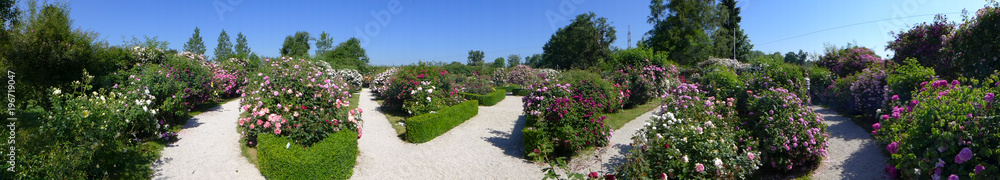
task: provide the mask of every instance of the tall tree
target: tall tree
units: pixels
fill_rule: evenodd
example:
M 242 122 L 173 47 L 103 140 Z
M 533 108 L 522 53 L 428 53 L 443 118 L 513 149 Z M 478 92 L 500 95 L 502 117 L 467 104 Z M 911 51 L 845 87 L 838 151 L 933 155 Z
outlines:
M 315 44 L 316 44 L 316 49 L 315 53 L 318 57 L 319 56 L 332 49 L 334 41 L 333 42 L 333 37 L 330 36 L 327 32 L 323 31 L 320 35 Z
M 614 27 L 609 25 L 606 18 L 602 17 L 598 18 L 593 12 L 578 15 L 568 26 L 558 29 L 556 32 L 543 47 L 543 61 L 540 66 L 545 67 L 563 69 L 585 69 L 596 67 L 601 64 L 610 57 L 611 53 L 610 44 L 616 40 Z
M 513 67 L 521 64 L 521 58 L 519 55 L 515 54 L 512 54 L 507 57 L 507 66 L 509 67 Z
M 304 31 L 300 31 L 293 35 L 287 36 L 280 51 L 282 56 L 288 56 L 298 58 L 303 58 L 309 56 L 309 52 L 310 47 L 309 42 L 310 38 L 309 33 Z
M 183 51 L 185 51 L 197 54 L 203 54 L 206 52 L 206 48 L 204 44 L 203 39 L 200 35 L 200 30 L 197 26 L 194 32 L 194 33 L 187 43 L 186 42 L 183 48 Z
M 18 18 L 19 13 L 20 15 L 20 10 L 18 9 L 14 0 L 0 0 L 0 29 L 6 30 L 8 28 L 19 23 Z
M 214 49 L 215 53 L 214 59 L 217 61 L 228 59 L 230 55 L 232 55 L 233 50 L 233 46 L 231 42 L 230 37 L 226 32 L 224 29 L 223 29 L 219 36 L 218 41 L 219 42 L 216 48 Z
M 525 64 L 531 67 L 535 68 L 539 67 L 539 64 L 541 60 L 541 54 L 533 54 L 533 55 L 525 57 Z
M 653 29 L 646 33 L 646 37 L 643 44 L 652 48 L 656 51 L 667 51 L 670 59 L 682 64 L 693 64 L 707 59 L 711 52 L 713 44 L 709 36 L 715 31 L 717 26 L 716 15 L 715 0 L 672 0 L 665 4 L 663 0 L 652 0 L 650 5 L 651 13 L 646 22 L 653 24 Z
M 499 57 L 492 62 L 494 63 L 491 63 L 491 67 L 496 68 L 498 68 L 505 67 L 505 63 L 504 65 L 505 59 L 503 57 Z
M 726 58 L 732 58 L 745 61 L 749 59 L 749 53 L 753 46 L 750 42 L 748 37 L 740 26 L 741 19 L 741 8 L 737 6 L 737 0 L 723 0 L 718 4 L 717 11 L 717 20 L 720 25 L 718 29 L 712 37 L 715 48 L 714 56 Z
M 346 41 L 341 43 L 332 50 L 326 52 L 318 56 L 332 65 L 345 66 L 353 68 L 357 68 L 359 70 L 366 70 L 368 64 L 370 60 L 366 53 L 365 49 L 361 48 L 360 41 L 356 38 L 351 38 Z
M 805 64 L 805 61 L 806 63 L 808 57 L 808 53 L 807 53 L 800 49 L 797 55 L 798 56 L 798 60 L 799 64 Z
M 784 57 L 784 61 L 785 63 L 796 64 L 800 64 L 798 61 L 798 56 L 796 53 L 789 51 L 791 52 L 786 53 Z
M 484 59 L 483 61 L 484 56 L 484 52 L 483 51 L 475 50 L 470 50 L 468 54 L 469 54 L 468 59 L 467 65 L 472 66 L 480 66 L 484 65 Z
M 248 43 L 245 35 L 240 32 L 237 36 L 235 48 L 235 52 L 237 56 L 243 57 L 247 57 L 250 55 L 251 51 L 248 45 Z

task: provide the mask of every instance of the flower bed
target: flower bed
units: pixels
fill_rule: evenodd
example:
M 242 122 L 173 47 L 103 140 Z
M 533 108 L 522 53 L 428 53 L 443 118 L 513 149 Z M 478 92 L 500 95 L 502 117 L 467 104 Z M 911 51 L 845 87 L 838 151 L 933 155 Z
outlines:
M 752 131 L 755 139 L 759 140 L 758 148 L 761 152 L 762 161 L 766 168 L 783 172 L 798 170 L 794 168 L 813 167 L 819 164 L 821 159 L 826 156 L 827 139 L 826 126 L 823 122 L 823 118 L 814 112 L 796 94 L 781 88 L 772 88 L 767 91 L 755 93 L 751 91 L 746 92 L 751 95 L 748 106 L 749 116 L 744 118 L 745 123 L 744 128 Z
M 633 148 L 626 158 L 626 162 L 617 169 L 615 176 L 624 179 L 656 178 L 661 179 L 746 179 L 761 166 L 762 156 L 747 130 L 739 128 L 740 120 L 736 114 L 733 97 L 724 100 L 713 97 L 704 97 L 705 91 L 699 91 L 696 85 L 683 83 L 671 90 L 669 95 L 664 96 L 667 100 L 653 114 L 644 127 L 640 128 L 633 140 Z
M 672 65 L 664 67 L 653 65 L 647 65 L 638 67 L 628 66 L 623 69 L 613 72 L 609 77 L 609 81 L 626 87 L 626 92 L 630 94 L 624 104 L 624 108 L 632 108 L 646 103 L 656 97 L 660 96 L 662 92 L 657 91 L 663 89 L 671 78 L 676 78 L 679 73 L 676 67 Z
M 380 99 L 383 99 L 382 107 L 387 110 L 394 111 L 403 111 L 410 115 L 416 116 L 434 111 L 463 102 L 465 99 L 458 95 L 460 88 L 451 81 L 445 81 L 446 77 L 451 74 L 441 68 L 423 63 L 417 65 L 407 66 L 387 80 L 387 86 L 383 88 L 379 88 Z
M 1000 132 L 996 131 L 1000 124 L 1000 106 L 996 95 L 1000 90 L 997 74 L 982 81 L 954 81 L 939 80 L 922 83 L 919 90 L 915 92 L 912 100 L 903 101 L 896 97 L 891 98 L 891 110 L 887 110 L 881 117 L 881 122 L 873 125 L 873 134 L 878 141 L 886 145 L 886 149 L 891 155 L 886 170 L 892 178 L 917 179 L 939 178 L 953 176 L 964 179 L 990 178 L 999 176 L 997 160 L 1000 156 L 995 146 L 1000 143 Z
M 442 109 L 437 112 L 420 115 L 407 119 L 406 131 L 405 136 L 407 141 L 415 143 L 421 143 L 430 141 L 464 122 L 469 119 L 478 114 L 478 101 L 472 100 Z
M 620 110 L 623 101 L 628 95 L 623 89 L 614 87 L 609 83 L 602 80 L 598 75 L 580 71 L 563 72 L 563 77 L 559 82 L 535 84 L 528 87 L 534 90 L 531 94 L 522 98 L 524 105 L 524 113 L 530 122 L 526 126 L 542 132 L 542 134 L 534 137 L 539 139 L 526 139 L 525 142 L 542 142 L 539 147 L 525 147 L 525 149 L 532 149 L 533 153 L 528 155 L 536 158 L 546 158 L 551 155 L 577 151 L 587 147 L 600 146 L 606 145 L 612 133 L 611 127 L 605 125 L 603 116 L 599 117 L 600 113 L 610 113 Z

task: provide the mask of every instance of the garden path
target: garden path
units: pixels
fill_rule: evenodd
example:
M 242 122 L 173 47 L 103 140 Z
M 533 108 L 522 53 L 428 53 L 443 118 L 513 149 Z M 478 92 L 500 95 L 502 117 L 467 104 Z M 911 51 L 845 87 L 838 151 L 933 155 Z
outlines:
M 236 128 L 236 122 L 240 115 L 239 100 L 234 100 L 217 107 L 213 108 L 190 119 L 178 134 L 178 141 L 167 145 L 163 150 L 160 158 L 153 163 L 152 167 L 155 172 L 153 179 L 264 179 L 259 170 L 241 155 L 239 140 L 240 136 Z
M 630 121 L 614 132 L 609 142 L 609 146 L 596 148 L 594 151 L 586 155 L 580 155 L 571 161 L 570 166 L 571 170 L 581 173 L 598 172 L 601 176 L 614 171 L 617 167 L 625 162 L 625 156 L 631 149 L 632 138 L 639 129 L 644 127 L 645 123 L 652 115 L 656 108 L 643 114 Z M 653 104 L 658 102 L 649 102 Z
M 519 96 L 507 96 L 504 100 L 493 106 L 481 106 L 477 115 L 442 135 L 426 143 L 416 144 L 405 142 L 398 136 L 385 116 L 378 110 L 379 104 L 374 101 L 369 89 L 364 89 L 361 94 L 359 105 L 363 110 L 364 125 L 363 134 L 358 143 L 360 152 L 352 179 L 542 179 L 542 166 L 523 159 L 523 137 L 520 130 L 524 128 L 525 118 L 521 116 L 522 106 Z
M 815 179 L 884 179 L 883 169 L 888 161 L 875 141 L 867 131 L 860 127 L 848 118 L 841 116 L 835 111 L 831 109 L 816 106 L 812 106 L 813 110 L 823 116 L 825 120 L 824 123 L 828 125 L 827 131 L 831 137 L 828 140 L 829 145 L 827 149 L 828 154 L 819 167 L 811 176 Z

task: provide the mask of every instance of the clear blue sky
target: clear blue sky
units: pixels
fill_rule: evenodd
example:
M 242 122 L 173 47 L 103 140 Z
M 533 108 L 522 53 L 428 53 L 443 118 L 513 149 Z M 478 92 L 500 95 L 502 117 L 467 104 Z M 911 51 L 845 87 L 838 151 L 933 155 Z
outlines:
M 592 11 L 598 16 L 608 18 L 618 32 L 614 45 L 623 48 L 628 46 L 629 25 L 633 45 L 652 27 L 647 22 L 649 0 L 598 1 L 594 0 L 492 1 L 446 0 L 441 1 L 385 0 L 361 1 L 262 1 L 240 0 L 110 1 L 70 1 L 71 15 L 76 27 L 100 33 L 101 38 L 113 44 L 120 44 L 125 37 L 149 35 L 170 42 L 170 48 L 181 49 L 193 32 L 195 26 L 200 27 L 209 55 L 213 54 L 220 30 L 225 29 L 235 42 L 236 33 L 243 32 L 247 37 L 252 50 L 263 56 L 276 56 L 285 37 L 299 31 L 306 31 L 317 37 L 321 31 L 329 32 L 337 43 L 352 37 L 360 37 L 373 64 L 400 65 L 423 61 L 465 62 L 469 50 L 483 50 L 488 61 L 511 54 L 525 56 L 542 52 L 542 47 L 559 27 L 566 26 L 575 15 Z M 850 42 L 869 47 L 885 57 L 884 45 L 893 38 L 887 33 L 902 30 L 917 23 L 931 21 L 934 17 L 917 15 L 960 12 L 964 7 L 972 13 L 985 5 L 985 0 L 951 0 L 947 1 L 913 0 L 870 1 L 866 0 L 822 1 L 781 1 L 745 0 L 738 4 L 743 7 L 742 25 L 757 50 L 768 52 L 805 50 L 809 52 L 822 52 L 824 42 L 842 46 Z M 899 17 L 910 17 L 856 25 L 814 33 L 836 27 Z M 949 20 L 961 21 L 961 14 L 949 14 Z M 389 19 L 381 23 L 373 12 Z

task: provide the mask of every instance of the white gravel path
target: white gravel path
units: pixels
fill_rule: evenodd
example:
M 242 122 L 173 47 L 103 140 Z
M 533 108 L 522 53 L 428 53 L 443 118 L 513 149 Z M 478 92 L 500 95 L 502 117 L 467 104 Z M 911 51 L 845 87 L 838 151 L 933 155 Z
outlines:
M 246 158 L 241 155 L 239 140 L 240 136 L 236 129 L 236 123 L 240 114 L 239 105 L 239 100 L 234 100 L 200 114 L 187 121 L 183 128 L 178 134 L 179 140 L 169 145 L 163 149 L 161 157 L 151 165 L 155 172 L 153 179 L 238 179 L 242 180 L 259 179 L 264 179 L 256 167 L 248 162 Z
M 827 131 L 830 134 L 828 151 L 828 155 L 823 161 L 817 170 L 813 173 L 812 178 L 817 179 L 884 179 L 883 167 L 884 168 L 888 159 L 883 155 L 880 148 L 870 134 L 849 119 L 840 115 L 834 110 L 817 106 L 813 106 L 814 111 L 821 114 L 824 118 L 825 122 L 828 126 Z
M 358 106 L 363 109 L 364 126 L 363 135 L 359 141 L 360 152 L 352 179 L 541 179 L 543 166 L 537 165 L 522 158 L 523 138 L 521 131 L 524 126 L 521 97 L 509 96 L 494 106 L 480 106 L 479 114 L 429 142 L 418 144 L 404 142 L 395 132 L 384 115 L 377 110 L 379 106 L 368 89 L 363 89 Z
M 654 109 L 639 116 L 626 124 L 619 129 L 615 130 L 607 147 L 595 148 L 596 150 L 586 155 L 580 155 L 577 159 L 573 159 L 570 164 L 570 168 L 575 171 L 581 173 L 597 172 L 602 176 L 609 172 L 612 172 L 625 161 L 625 156 L 631 148 L 632 138 L 639 128 L 643 127 L 645 123 L 652 115 Z

